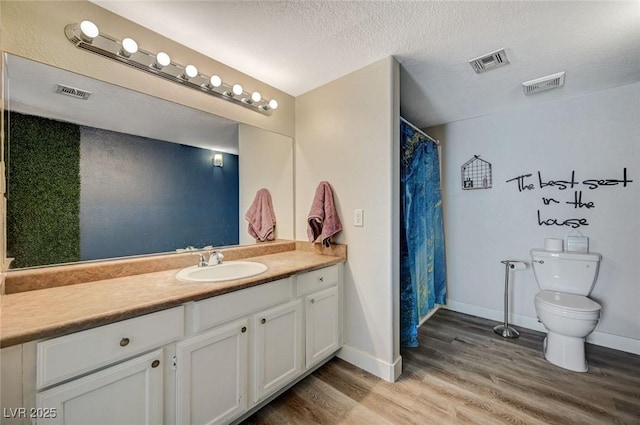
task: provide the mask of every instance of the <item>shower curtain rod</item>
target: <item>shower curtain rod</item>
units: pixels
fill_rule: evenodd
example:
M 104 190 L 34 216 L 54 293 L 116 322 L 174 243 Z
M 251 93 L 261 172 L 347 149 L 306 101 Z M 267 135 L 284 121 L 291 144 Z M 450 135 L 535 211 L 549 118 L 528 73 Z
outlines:
M 440 141 L 430 136 L 407 120 L 400 116 L 400 120 L 414 129 L 426 137 L 433 142 L 438 146 L 440 146 Z

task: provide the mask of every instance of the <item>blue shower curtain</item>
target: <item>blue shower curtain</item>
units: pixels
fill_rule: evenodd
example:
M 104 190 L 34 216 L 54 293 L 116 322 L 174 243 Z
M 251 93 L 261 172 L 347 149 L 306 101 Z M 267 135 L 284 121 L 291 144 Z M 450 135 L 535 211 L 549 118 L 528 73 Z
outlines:
M 443 223 L 438 149 L 435 143 L 405 123 L 401 121 L 401 180 L 400 259 L 400 291 L 401 345 L 405 347 L 415 347 L 419 345 L 417 327 L 419 322 L 435 304 L 446 304 L 446 278 Z

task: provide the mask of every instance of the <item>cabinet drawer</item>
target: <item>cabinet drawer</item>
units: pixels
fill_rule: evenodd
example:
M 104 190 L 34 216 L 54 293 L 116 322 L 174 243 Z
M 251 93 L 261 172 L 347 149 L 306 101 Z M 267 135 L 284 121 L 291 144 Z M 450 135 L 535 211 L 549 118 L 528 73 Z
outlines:
M 163 358 L 163 349 L 149 353 L 41 392 L 36 395 L 36 412 L 44 413 L 43 417 L 37 420 L 37 425 L 102 424 L 145 424 L 154 425 L 162 423 L 163 413 L 163 367 L 159 367 Z
M 246 316 L 264 308 L 272 306 L 290 300 L 292 296 L 291 278 L 287 278 L 265 284 L 260 285 L 196 302 L 194 306 L 194 321 L 193 330 L 195 334 L 201 331 L 236 318 Z
M 336 265 L 324 268 L 301 274 L 296 276 L 296 296 L 302 296 L 337 284 L 339 280 L 339 265 Z
M 184 335 L 184 306 L 174 308 L 134 318 L 45 341 L 37 344 L 37 389 L 42 388 L 107 365 L 111 364 L 139 353 L 153 349 L 180 338 Z

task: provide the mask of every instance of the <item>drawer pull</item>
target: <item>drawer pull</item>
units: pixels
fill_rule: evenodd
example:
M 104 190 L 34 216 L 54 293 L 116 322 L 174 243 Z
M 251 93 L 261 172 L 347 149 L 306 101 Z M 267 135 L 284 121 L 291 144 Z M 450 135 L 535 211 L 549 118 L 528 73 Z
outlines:
M 245 326 L 244 325 L 241 329 L 241 332 L 244 333 L 247 331 L 247 327 Z
M 324 277 L 320 277 L 319 280 L 320 282 L 324 282 Z
M 265 324 L 266 322 L 266 318 L 262 318 L 261 321 L 262 324 Z
M 157 368 L 159 366 L 160 362 L 159 360 L 154 360 L 151 365 L 153 369 L 154 368 Z
M 125 347 L 130 343 L 130 339 L 125 337 L 121 339 L 119 344 L 120 344 L 121 347 Z

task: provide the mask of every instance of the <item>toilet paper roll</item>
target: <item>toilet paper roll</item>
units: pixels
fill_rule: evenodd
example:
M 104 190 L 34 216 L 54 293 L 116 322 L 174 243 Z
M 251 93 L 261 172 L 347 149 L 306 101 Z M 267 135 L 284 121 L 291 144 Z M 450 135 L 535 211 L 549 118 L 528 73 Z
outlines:
M 526 264 L 525 262 L 517 261 L 513 261 L 515 262 L 510 262 L 509 265 L 511 271 L 515 271 L 522 270 L 526 269 Z
M 549 251 L 562 252 L 563 250 L 563 239 L 551 238 L 546 238 L 545 241 L 545 250 Z

